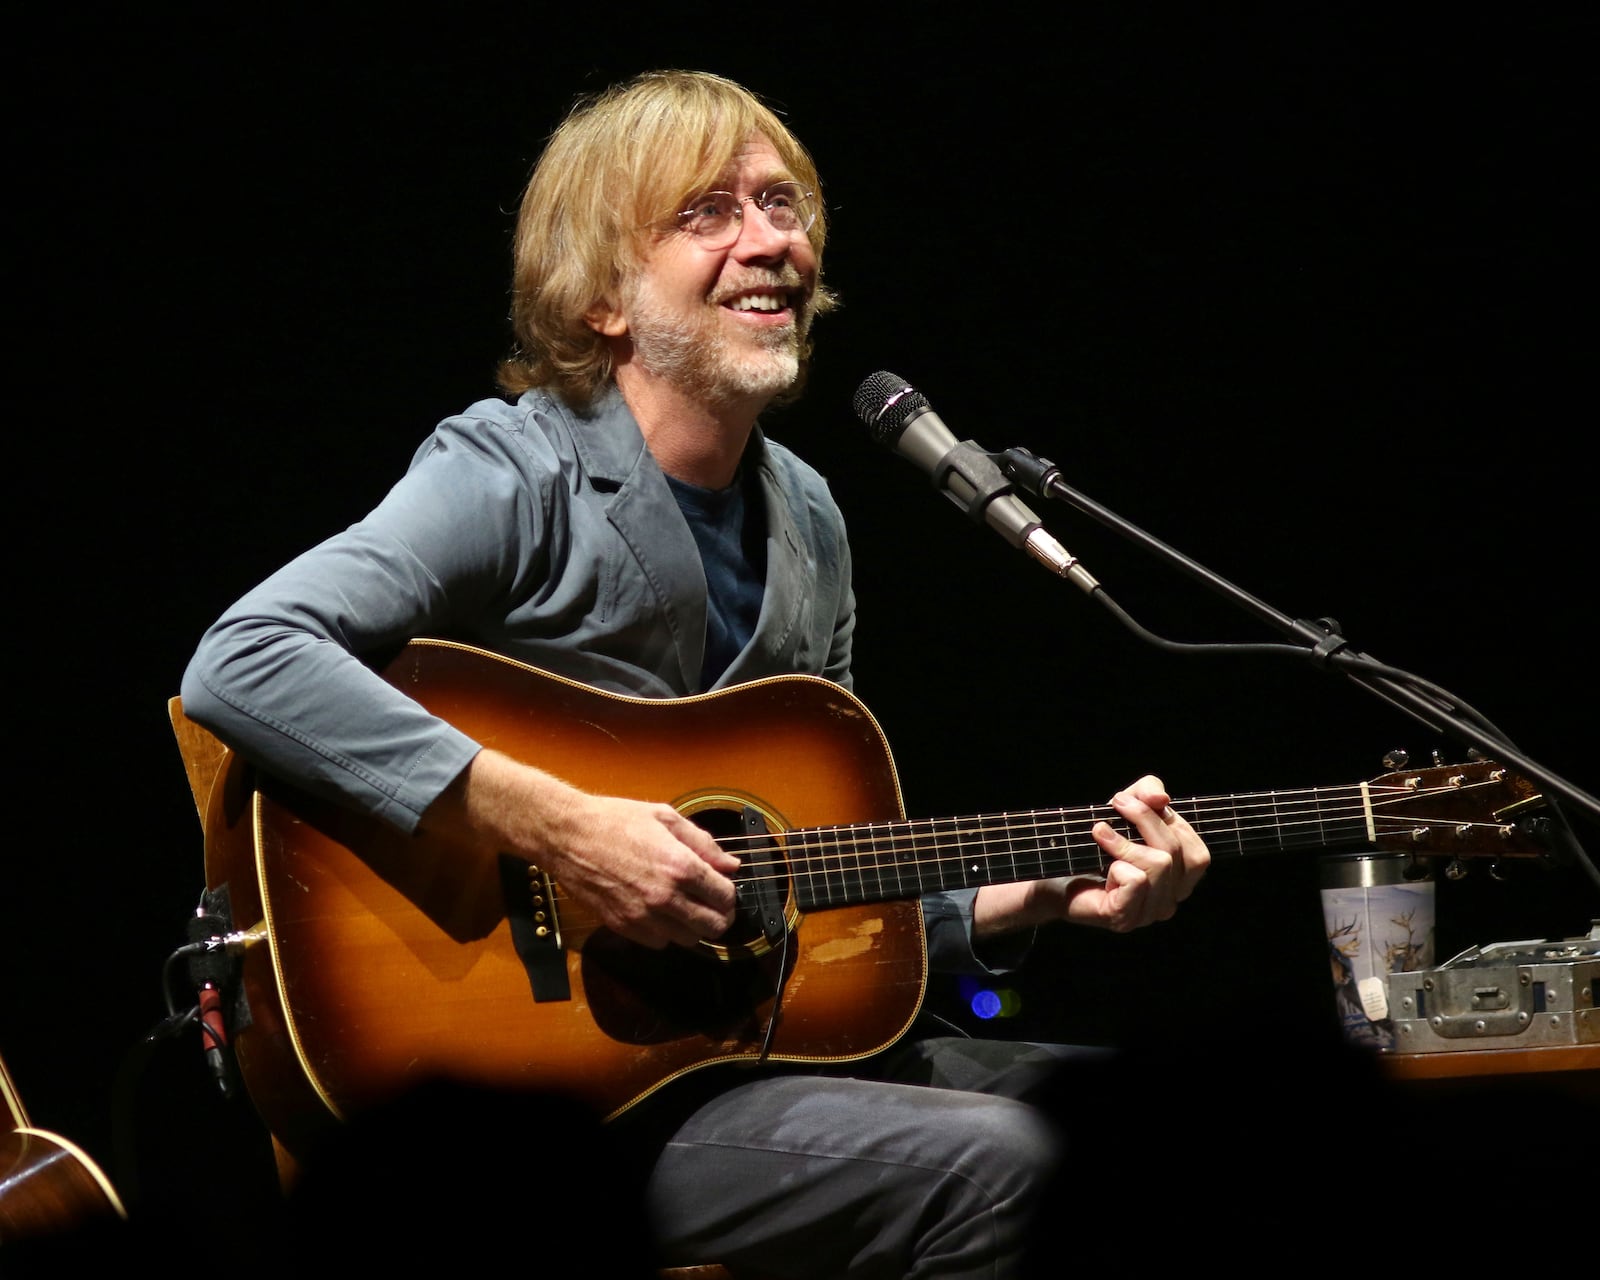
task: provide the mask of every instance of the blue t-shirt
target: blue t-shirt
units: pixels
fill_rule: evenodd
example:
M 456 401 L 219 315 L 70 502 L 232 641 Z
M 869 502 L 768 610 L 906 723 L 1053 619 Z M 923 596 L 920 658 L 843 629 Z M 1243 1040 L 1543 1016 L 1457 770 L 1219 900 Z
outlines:
M 747 506 L 742 477 L 726 488 L 713 490 L 666 477 L 699 548 L 707 582 L 707 631 L 700 688 L 708 689 L 729 666 L 755 632 L 764 592 L 765 566 L 765 532 L 761 521 L 746 521 Z

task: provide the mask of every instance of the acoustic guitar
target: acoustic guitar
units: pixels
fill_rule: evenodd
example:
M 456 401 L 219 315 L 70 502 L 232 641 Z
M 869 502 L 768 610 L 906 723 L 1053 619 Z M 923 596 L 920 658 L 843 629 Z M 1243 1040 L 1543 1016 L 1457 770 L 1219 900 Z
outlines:
M 75 1143 L 57 1133 L 34 1126 L 5 1064 L 0 1058 L 0 1120 L 9 1121 L 0 1131 L 0 1246 L 70 1237 L 75 1233 L 125 1221 L 128 1214 L 117 1191 L 97 1162 Z
M 834 1063 L 863 1057 L 890 1045 L 907 1030 L 924 1000 L 928 966 L 919 897 L 929 892 L 1053 876 L 1103 873 L 1107 861 L 1088 833 L 1097 820 L 1124 825 L 1109 805 L 906 820 L 896 769 L 881 726 L 860 700 L 822 678 L 786 675 L 683 699 L 651 700 L 606 693 L 466 645 L 417 639 L 384 670 L 388 680 L 483 744 L 546 767 L 588 792 L 670 802 L 743 857 L 737 922 L 727 936 L 694 949 L 637 947 L 607 930 L 541 868 L 497 851 L 408 834 L 260 774 L 227 752 L 204 805 L 206 890 L 231 921 L 242 956 L 232 1038 L 240 1075 L 275 1139 L 294 1155 L 335 1122 L 435 1075 L 486 1087 L 564 1092 L 614 1117 L 677 1076 L 716 1063 Z M 1352 785 L 1200 798 L 1178 802 L 1217 858 L 1299 848 L 1404 850 L 1423 858 L 1538 857 L 1546 852 L 1526 821 L 1542 804 L 1532 784 L 1489 761 L 1400 772 Z

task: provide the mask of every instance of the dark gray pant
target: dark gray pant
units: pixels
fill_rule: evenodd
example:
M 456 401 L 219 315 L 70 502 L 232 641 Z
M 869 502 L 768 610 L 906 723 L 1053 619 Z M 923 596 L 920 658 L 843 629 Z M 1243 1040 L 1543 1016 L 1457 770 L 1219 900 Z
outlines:
M 936 1036 L 902 1043 L 858 1068 L 871 1079 L 837 1073 L 776 1075 L 749 1081 L 701 1101 L 667 1137 L 647 1183 L 647 1211 L 667 1262 L 719 1261 L 764 1276 L 919 1280 L 923 1277 L 1009 1278 L 1018 1274 L 1039 1198 L 1049 1183 L 1062 1145 L 1052 1122 L 1028 1100 L 1050 1084 L 1067 1060 L 1099 1050 Z

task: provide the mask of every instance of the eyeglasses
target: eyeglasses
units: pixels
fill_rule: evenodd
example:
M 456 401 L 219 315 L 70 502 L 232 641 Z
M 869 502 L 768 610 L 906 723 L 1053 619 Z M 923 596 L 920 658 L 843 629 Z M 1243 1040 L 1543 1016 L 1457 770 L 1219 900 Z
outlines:
M 740 197 L 725 191 L 706 192 L 697 199 L 693 206 L 677 215 L 678 227 L 693 236 L 707 249 L 723 248 L 735 242 L 741 232 L 744 204 L 753 203 L 760 208 L 773 228 L 782 233 L 808 232 L 818 216 L 818 202 L 813 194 L 792 181 L 774 184 L 758 195 Z

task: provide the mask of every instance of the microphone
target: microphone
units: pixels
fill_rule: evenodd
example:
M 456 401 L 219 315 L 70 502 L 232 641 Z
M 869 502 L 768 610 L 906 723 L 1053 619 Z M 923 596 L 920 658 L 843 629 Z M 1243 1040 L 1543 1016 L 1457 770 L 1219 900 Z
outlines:
M 991 457 L 970 440 L 960 442 L 932 409 L 925 397 L 902 378 L 885 370 L 868 375 L 854 395 L 853 408 L 876 442 L 897 452 L 931 475 L 933 485 L 975 520 L 984 520 L 1010 544 L 1024 550 L 1051 572 L 1069 579 L 1087 593 L 1096 590 L 1100 584 L 1043 527 L 1039 517 L 1013 494 L 1013 487 Z

